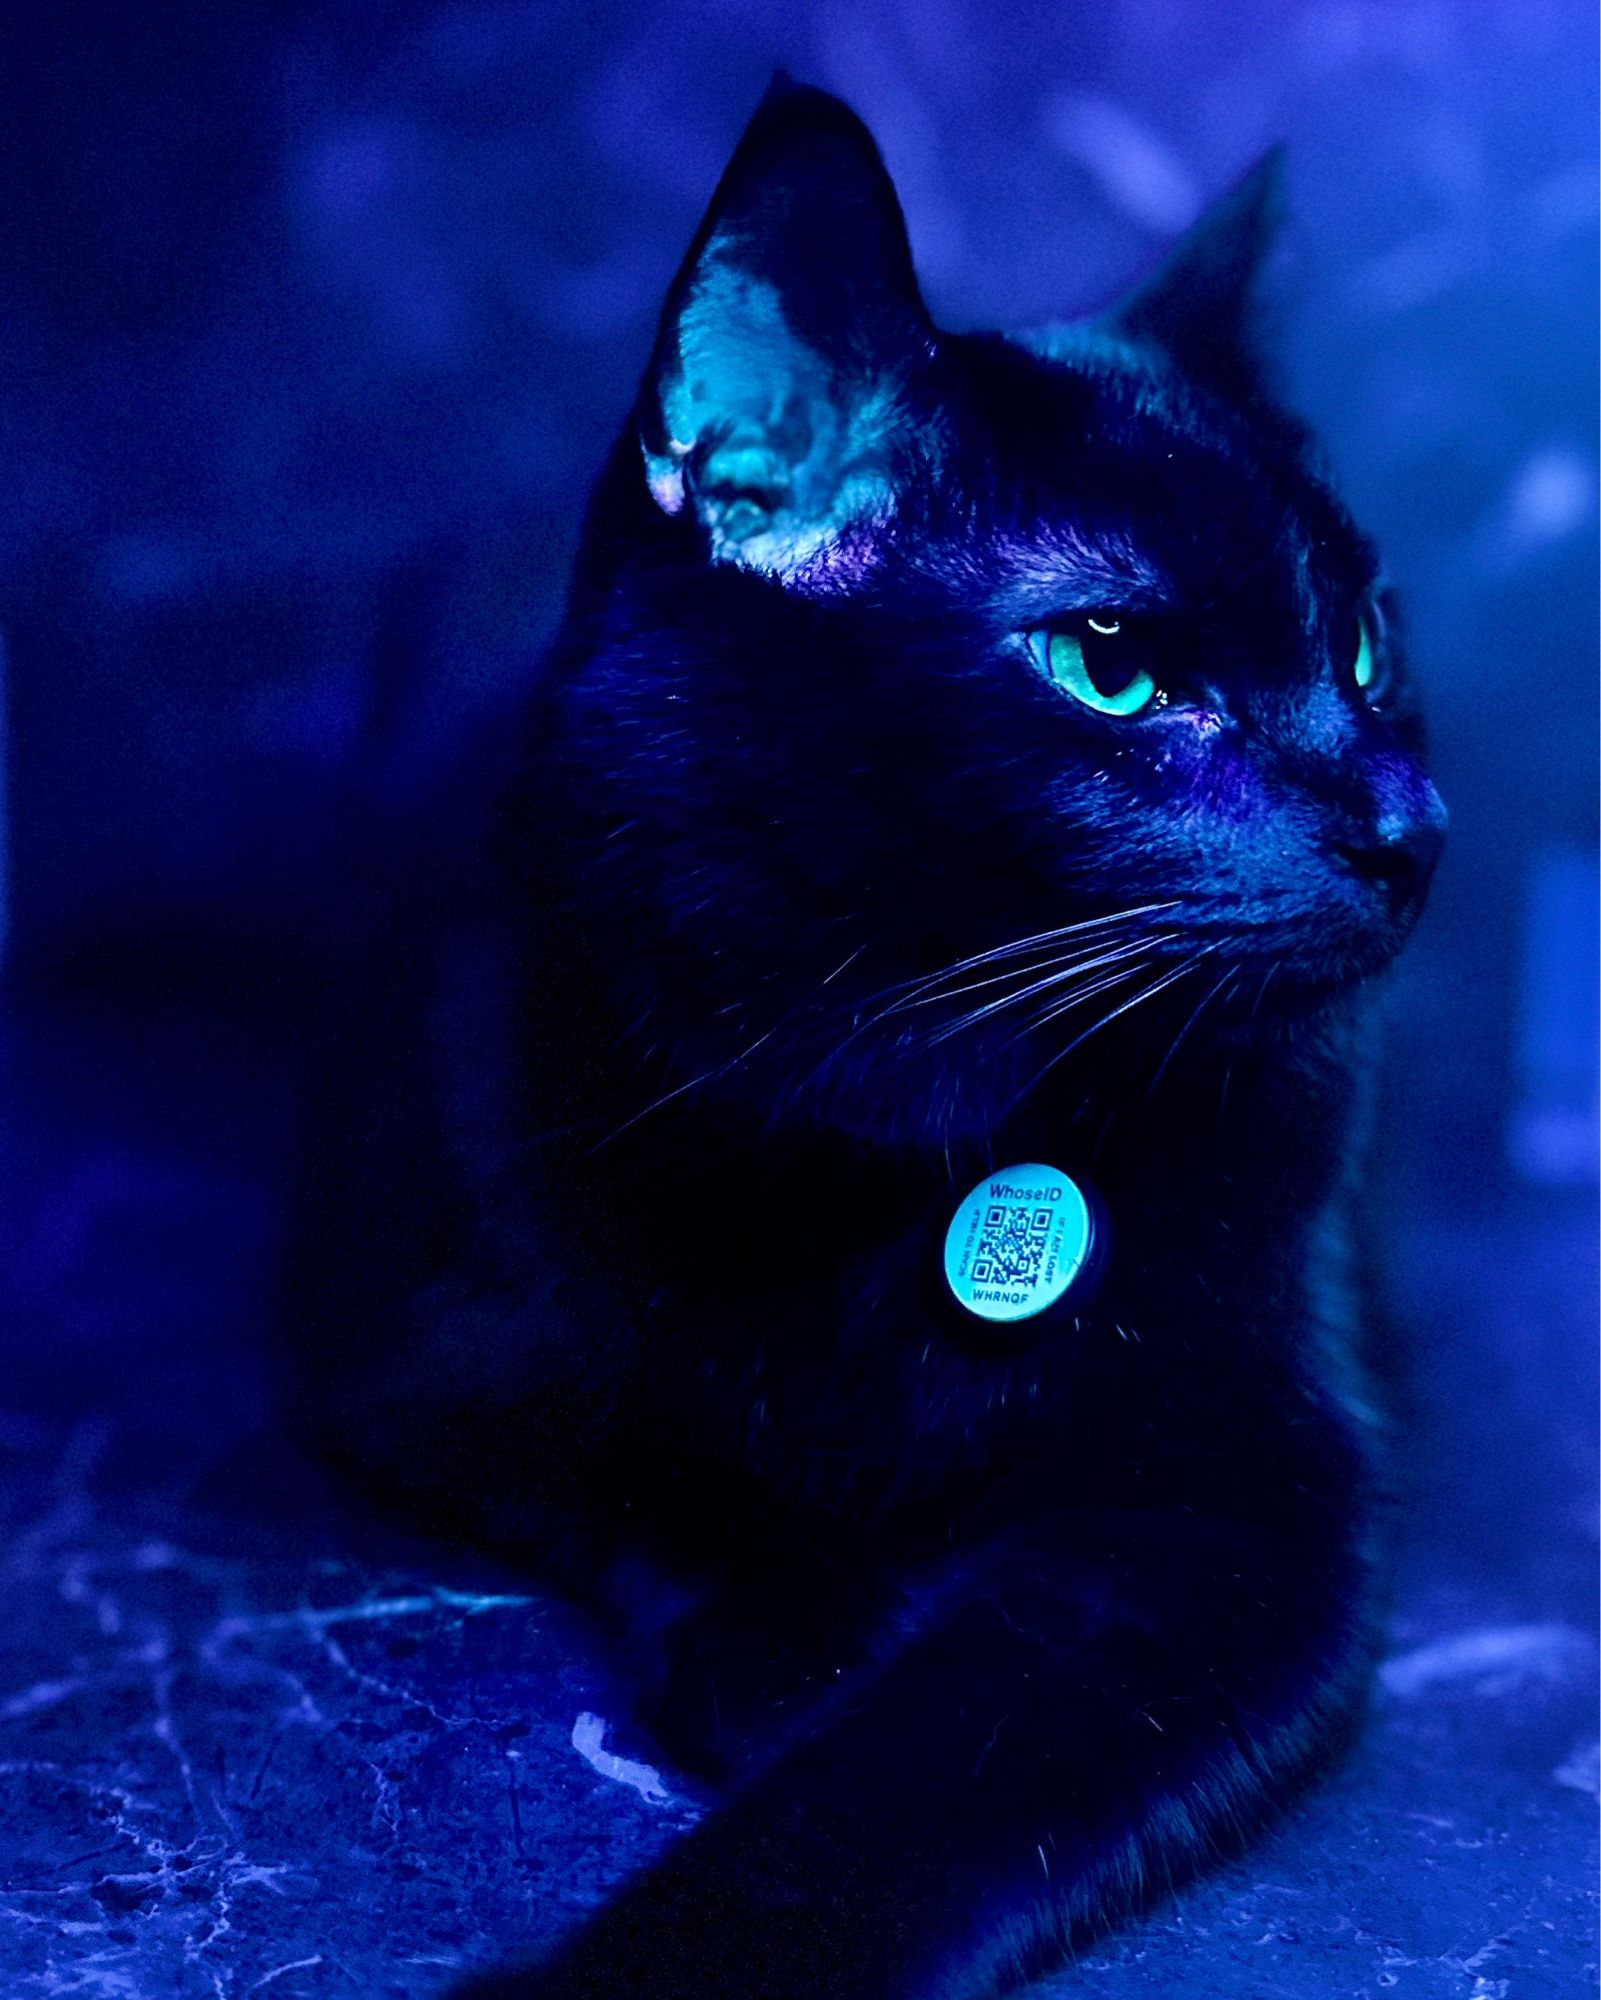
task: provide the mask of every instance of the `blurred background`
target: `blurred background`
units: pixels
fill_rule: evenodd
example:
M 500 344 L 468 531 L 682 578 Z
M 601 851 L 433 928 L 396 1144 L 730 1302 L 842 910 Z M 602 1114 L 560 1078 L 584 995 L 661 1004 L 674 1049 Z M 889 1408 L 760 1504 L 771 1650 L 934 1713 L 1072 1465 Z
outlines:
M 176 0 L 13 0 L 0 19 L 0 873 L 9 1015 L 0 1048 L 0 1359 L 1 1504 L 28 1554 L 0 1781 L 52 1766 L 66 1790 L 10 1808 L 53 1831 L 0 1896 L 19 1994 L 104 1954 L 162 1968 L 162 1992 L 242 1992 L 284 1960 L 280 1995 L 438 1990 L 442 1971 L 340 1986 L 310 1898 L 284 1873 L 275 1907 L 226 1912 L 273 1838 L 332 1797 L 329 1774 L 262 1778 L 246 1803 L 149 1763 L 196 1731 L 228 1762 L 240 1730 L 341 1712 L 322 1748 L 361 1807 L 329 1822 L 317 1880 L 369 1912 L 372 1953 L 433 1881 L 406 1964 L 464 1964 L 539 1912 L 590 1901 L 648 1841 L 555 1731 L 539 1784 L 580 1818 L 549 1820 L 535 1893 L 529 1806 L 504 1878 L 485 1860 L 478 1930 L 451 1930 L 447 1841 L 387 1875 L 424 1805 L 447 1830 L 513 1753 L 418 1721 L 489 1674 L 517 1714 L 560 1706 L 527 1650 L 486 1667 L 472 1619 L 437 1596 L 459 1558 L 409 1554 L 282 1469 L 239 1471 L 272 1424 L 255 1356 L 298 1080 L 294 1047 L 323 966 L 318 889 L 339 861 L 352 759 L 379 736 L 391 795 L 417 794 L 466 731 L 520 698 L 557 617 L 584 493 L 630 402 L 661 296 L 731 146 L 776 64 L 844 95 L 870 122 L 900 188 L 930 307 L 949 326 L 1025 324 L 1104 304 L 1275 138 L 1289 139 L 1292 210 L 1275 305 L 1286 378 L 1400 585 L 1455 831 L 1429 914 L 1395 981 L 1381 1161 L 1393 1296 L 1421 1356 L 1394 1700 L 1454 1688 L 1466 1706 L 1412 1726 L 1281 1869 L 1356 1895 L 1357 1825 L 1406 1804 L 1441 1759 L 1483 1779 L 1454 1860 L 1384 1849 L 1362 1879 L 1381 1905 L 1421 1865 L 1476 1939 L 1436 1939 L 1420 1903 L 1356 1918 L 1361 1967 L 1319 1963 L 1318 1990 L 1534 1995 L 1564 1991 L 1595 1956 L 1565 1806 L 1594 1810 L 1593 1729 L 1580 1715 L 1594 1624 L 1594 1195 L 1597 1155 L 1597 47 L 1590 0 L 1108 0 L 1084 7 L 975 0 L 702 0 Z M 342 1678 L 317 1625 L 341 1590 L 395 1611 L 412 1675 L 403 1725 L 368 1663 Z M 1178 1928 L 1149 1948 L 1190 1993 L 1270 1989 Z M 1473 1874 L 1523 1837 L 1569 1858 L 1543 1878 Z M 1557 1954 L 1497 1986 L 1496 1924 Z M 258 1654 L 255 1617 L 315 1645 L 316 1663 Z M 1239 1952 L 1261 1909 L 1223 1902 L 1216 1932 Z M 91 1822 L 112 1860 L 68 1866 Z

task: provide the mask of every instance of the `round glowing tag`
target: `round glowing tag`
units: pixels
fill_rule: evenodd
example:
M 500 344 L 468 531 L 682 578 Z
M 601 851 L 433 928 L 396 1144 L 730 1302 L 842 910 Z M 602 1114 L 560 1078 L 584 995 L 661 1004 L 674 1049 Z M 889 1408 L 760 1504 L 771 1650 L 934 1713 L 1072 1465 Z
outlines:
M 1068 1175 L 1052 1167 L 1036 1163 L 1010 1167 L 988 1176 L 957 1206 L 944 1243 L 944 1270 L 951 1292 L 966 1310 L 990 1322 L 1010 1322 L 1032 1318 L 1063 1300 L 1090 1262 L 1096 1224 L 1086 1195 Z

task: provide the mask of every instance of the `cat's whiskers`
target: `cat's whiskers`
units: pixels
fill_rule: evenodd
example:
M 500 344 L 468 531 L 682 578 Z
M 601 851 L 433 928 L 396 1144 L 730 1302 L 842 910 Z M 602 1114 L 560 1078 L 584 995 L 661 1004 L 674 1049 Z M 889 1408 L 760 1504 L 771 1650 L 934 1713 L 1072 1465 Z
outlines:
M 1069 938 L 1097 930 L 1116 930 L 1141 918 L 1177 908 L 1176 898 L 1118 910 L 1059 926 L 1019 938 L 951 962 L 933 972 L 891 985 L 867 997 L 861 1004 L 866 1007 L 889 1001 L 883 1012 L 892 1012 L 948 979 L 1010 957 L 1018 957 L 1033 949 L 1049 950 Z
M 1259 1015 L 1271 984 L 1282 968 L 1282 962 L 1275 960 L 1268 968 L 1260 984 L 1250 1012 L 1250 1020 L 1253 1025 Z
M 873 999 L 888 1002 L 863 1019 L 858 1015 L 850 1033 L 816 1066 L 812 1078 L 830 1066 L 855 1042 L 891 1017 L 958 998 L 963 994 L 1020 980 L 1027 982 L 924 1033 L 907 1038 L 896 1051 L 897 1059 L 928 1051 L 998 1013 L 1048 992 L 1058 997 L 1046 1020 L 1142 972 L 1149 952 L 1173 941 L 1178 932 L 1150 932 L 1142 921 L 1177 906 L 1175 899 L 1132 907 L 1054 927 L 957 960 L 931 974 L 881 990 Z M 858 946 L 797 1004 L 740 1050 L 665 1092 L 607 1133 L 595 1146 L 597 1151 L 647 1116 L 702 1085 L 740 1067 L 811 1008 L 820 994 L 845 972 L 868 947 Z M 1018 962 L 961 985 L 949 985 L 965 973 L 999 965 L 1010 958 Z M 1053 947 L 1071 940 L 1071 948 L 1051 956 Z M 1138 926 L 1133 937 L 1119 935 Z
M 1131 959 L 1143 960 L 1151 950 L 1173 940 L 1179 933 L 1168 932 L 1137 940 L 1086 960 L 1075 957 L 1065 970 L 1054 971 L 1024 987 L 969 1010 L 908 1045 L 930 1049 L 1006 1009 L 1045 992 L 1059 993 L 1063 987 L 1074 987 L 1074 1003 L 1104 988 L 1108 981 L 1094 981 L 1086 989 L 1076 986 L 1080 976 L 1094 973 L 1114 964 L 1123 964 L 1124 970 L 1113 977 L 1128 977 L 1143 967 L 1126 963 Z
M 1144 1096 L 1147 1101 L 1153 1096 L 1177 1054 L 1180 1046 L 1198 1022 L 1208 1005 L 1238 977 L 1242 969 L 1241 962 L 1235 962 L 1228 967 L 1221 976 L 1207 991 L 1173 1038 L 1147 1086 Z
M 597 1152 L 645 1118 L 686 1093 L 739 1067 L 809 1007 L 819 994 L 844 973 L 867 948 L 865 943 L 856 947 L 799 1002 L 787 1011 L 769 1028 L 737 1053 L 662 1094 L 607 1133 L 590 1151 Z
M 1030 1016 L 1004 1046 L 1008 1049 L 1015 1047 L 1041 1027 L 1069 1012 L 1084 1002 L 1127 982 L 1144 976 L 1152 970 L 1152 960 L 1144 958 L 1122 965 L 1112 972 L 1067 995 L 1056 995 L 1032 1011 Z
M 1226 1121 L 1230 1086 L 1239 1049 L 1238 1043 L 1228 1049 L 1225 1057 L 1218 1109 L 1218 1126 L 1220 1134 Z M 1282 961 L 1275 960 L 1268 968 L 1261 980 L 1248 1017 L 1248 1027 L 1253 1027 L 1259 1016 L 1272 983 L 1282 969 Z
M 1040 958 L 1031 964 L 1016 965 L 1007 972 L 994 972 L 985 980 L 971 980 L 967 986 L 955 986 L 910 1002 L 903 1008 L 888 1008 L 887 1015 L 937 1004 L 1021 978 L 1036 981 L 962 1016 L 960 1020 L 980 1020 L 984 1016 L 1057 985 L 1077 972 L 1091 972 L 1125 958 L 1135 958 L 1149 946 L 1180 935 L 1170 930 L 1137 937 L 1106 952 L 1095 947 L 1092 951 L 1062 952 L 1053 958 Z M 938 1038 L 960 1026 L 956 1021 L 936 1033 Z M 1034 979 L 1039 972 L 1049 974 L 1048 978 Z M 1057 965 L 1066 970 L 1052 970 Z
M 1142 918 L 1178 907 L 1175 898 L 1116 911 L 1039 932 L 954 961 L 932 973 L 887 987 L 858 1003 L 859 1013 L 849 1033 L 818 1065 L 819 1072 L 844 1054 L 852 1045 L 895 1014 L 951 997 L 970 988 L 949 988 L 948 982 L 966 973 L 1011 958 L 1021 959 L 1036 953 L 1034 963 L 1021 963 L 996 976 L 997 980 L 1029 976 L 1051 961 L 1036 956 L 1073 937 L 1093 951 L 1112 940 L 1118 931 L 1138 925 Z M 1095 931 L 1111 934 L 1092 940 L 1081 934 Z M 1137 935 L 1148 938 L 1150 934 L 1141 930 Z
M 1008 1111 L 1012 1110 L 1040 1084 L 1044 1078 L 1088 1039 L 1120 1017 L 1177 983 L 1194 971 L 1203 960 L 1222 948 L 1226 940 L 1219 939 L 1198 949 L 1174 969 L 1164 972 L 1102 1015 L 1075 1036 L 1031 1077 L 1010 1103 Z M 1040 1026 L 1068 1011 L 1073 1002 L 1058 1002 L 1043 1012 L 1035 1026 Z

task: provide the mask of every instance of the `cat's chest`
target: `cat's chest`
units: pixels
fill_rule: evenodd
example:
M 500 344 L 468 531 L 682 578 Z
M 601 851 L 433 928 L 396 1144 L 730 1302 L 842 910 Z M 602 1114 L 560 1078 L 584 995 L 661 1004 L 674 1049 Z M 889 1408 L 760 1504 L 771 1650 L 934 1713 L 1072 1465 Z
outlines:
M 914 1504 L 963 1478 L 1033 1466 L 1062 1489 L 1104 1499 L 1131 1476 L 1143 1453 L 1165 1454 L 1240 1345 L 1239 1303 L 1221 1298 L 1205 1264 L 1172 1237 L 1153 1247 L 1125 1234 L 1090 1300 L 1022 1327 L 989 1323 L 960 1307 L 946 1282 L 942 1251 L 955 1196 L 900 1191 L 864 1214 L 836 1180 L 803 1194 L 791 1187 L 788 1220 L 743 1196 L 685 1222 L 697 1247 L 687 1259 L 673 1258 L 643 1309 L 640 1382 L 642 1408 L 693 1451 L 738 1467 L 806 1502 L 844 1509 Z

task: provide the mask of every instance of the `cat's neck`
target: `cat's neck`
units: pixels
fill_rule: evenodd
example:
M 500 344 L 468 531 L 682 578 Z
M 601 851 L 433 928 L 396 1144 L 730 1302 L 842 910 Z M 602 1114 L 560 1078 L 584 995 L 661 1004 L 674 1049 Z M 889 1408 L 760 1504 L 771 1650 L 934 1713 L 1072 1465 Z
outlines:
M 592 997 L 561 1034 L 538 1037 L 545 1088 L 556 1089 L 574 1155 L 643 1186 L 672 1186 L 679 1198 L 726 1202 L 733 1187 L 753 1207 L 806 1185 L 829 1195 L 833 1209 L 877 1218 L 872 1226 L 887 1234 L 930 1212 L 953 1207 L 985 1173 L 1029 1161 L 1056 1165 L 1097 1190 L 1122 1234 L 1157 1231 L 1201 1255 L 1206 1242 L 1237 1233 L 1242 1244 L 1281 1242 L 1320 1213 L 1346 1177 L 1358 1111 L 1357 1025 L 1347 1011 L 1240 1043 L 1198 1042 L 1152 1084 L 1151 1063 L 1115 1049 L 1065 1063 L 1016 1106 L 997 1105 L 992 1123 L 958 1137 L 914 1126 L 886 1143 L 829 1120 L 827 1107 L 780 1101 L 760 1057 L 731 1038 L 724 1059 L 680 1067 L 645 1057 L 624 1023 Z

